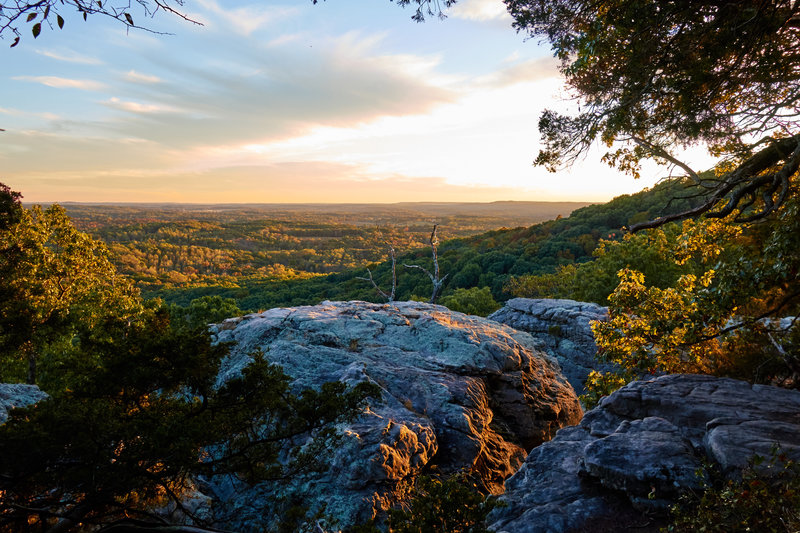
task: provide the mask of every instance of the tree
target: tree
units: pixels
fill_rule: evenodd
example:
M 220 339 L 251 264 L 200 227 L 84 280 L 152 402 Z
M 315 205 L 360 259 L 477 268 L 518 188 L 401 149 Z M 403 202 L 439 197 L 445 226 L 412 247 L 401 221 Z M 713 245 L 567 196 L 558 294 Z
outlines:
M 174 304 L 170 306 L 170 311 L 173 316 L 178 319 L 186 322 L 194 327 L 205 327 L 209 324 L 221 322 L 227 318 L 241 316 L 245 313 L 239 308 L 234 299 L 230 298 L 223 298 L 218 295 L 206 295 L 191 301 L 188 306 L 182 307 Z
M 678 169 L 694 186 L 686 195 L 698 203 L 649 221 L 637 214 L 630 231 L 665 227 L 665 223 L 702 216 L 716 222 L 685 226 L 675 240 L 667 241 L 680 274 L 672 287 L 648 286 L 641 272 L 623 269 L 620 285 L 609 297 L 610 322 L 595 328 L 603 355 L 621 364 L 624 376 L 590 376 L 589 388 L 606 392 L 643 373 L 684 371 L 709 372 L 792 386 L 800 385 L 795 320 L 783 328 L 780 318 L 798 312 L 800 258 L 798 254 L 798 171 L 800 164 L 800 3 L 793 0 L 752 0 L 743 2 L 628 0 L 505 0 L 518 31 L 548 38 L 578 106 L 571 116 L 545 110 L 539 121 L 544 146 L 535 161 L 553 171 L 571 163 L 598 141 L 609 147 L 603 158 L 608 164 L 637 176 L 646 157 Z M 718 160 L 711 175 L 699 173 L 673 155 L 676 149 L 704 143 Z M 682 246 L 708 256 L 687 271 Z M 781 369 L 766 370 L 774 360 Z
M 368 276 L 367 278 L 361 277 L 356 277 L 356 279 L 367 281 L 369 281 L 381 297 L 389 303 L 395 302 L 395 300 L 397 289 L 396 254 L 395 249 L 393 244 L 387 242 L 391 261 L 391 270 L 392 274 L 391 291 L 388 295 L 378 286 L 373 277 L 372 271 L 367 267 Z
M 219 298 L 198 299 L 186 309 L 166 308 L 158 300 L 143 302 L 129 281 L 116 274 L 102 245 L 76 230 L 61 207 L 24 209 L 19 203 L 19 195 L 0 185 L 0 220 L 12 221 L 0 232 L 0 291 L 9 298 L 0 299 L 0 340 L 3 373 L 13 373 L 18 362 L 27 363 L 28 380 L 42 383 L 50 397 L 29 408 L 11 411 L 9 420 L 0 427 L 0 533 L 92 531 L 155 531 L 196 532 L 202 530 L 203 521 L 182 506 L 182 497 L 198 476 L 232 475 L 247 482 L 279 480 L 312 467 L 336 442 L 336 424 L 361 413 L 366 399 L 377 394 L 375 385 L 363 383 L 349 389 L 341 382 L 324 383 L 320 390 L 294 391 L 289 377 L 257 353 L 239 377 L 218 385 L 217 377 L 228 346 L 213 343 L 206 323 L 237 311 L 233 302 Z M 187 520 L 202 527 L 170 527 L 152 510 L 168 504 L 175 506 Z
M 604 374 L 593 372 L 587 381 L 588 405 L 633 379 L 664 373 L 700 373 L 733 377 L 754 382 L 796 387 L 800 385 L 800 354 L 798 348 L 800 329 L 795 318 L 785 315 L 797 315 L 800 290 L 797 285 L 799 228 L 797 198 L 790 198 L 778 212 L 777 220 L 744 227 L 731 223 L 732 215 L 725 219 L 686 220 L 676 235 L 674 224 L 652 229 L 646 233 L 653 243 L 648 246 L 641 233 L 614 246 L 621 251 L 627 248 L 660 248 L 659 268 L 678 278 L 672 284 L 660 286 L 658 277 L 651 279 L 633 268 L 624 268 L 618 272 L 620 283 L 608 298 L 609 320 L 592 324 L 600 358 L 616 363 L 617 371 Z
M 745 2 L 629 0 L 505 0 L 517 30 L 548 38 L 561 65 L 561 70 L 578 103 L 578 113 L 569 116 L 550 111 L 543 112 L 539 125 L 544 145 L 535 162 L 554 171 L 582 156 L 598 140 L 610 147 L 603 159 L 615 167 L 638 175 L 639 165 L 645 157 L 677 167 L 694 182 L 706 199 L 697 207 L 630 228 L 641 229 L 700 214 L 720 219 L 734 212 L 737 221 L 755 220 L 771 214 L 796 192 L 794 179 L 800 166 L 800 135 L 797 122 L 800 111 L 800 5 L 796 0 L 750 0 Z M 714 178 L 704 178 L 672 154 L 674 149 L 705 142 L 712 153 L 720 158 Z
M 0 284 L 3 298 L 0 302 L 0 360 L 3 364 L 2 378 L 15 380 L 24 376 L 28 383 L 37 383 L 37 364 L 50 348 L 62 343 L 58 350 L 70 350 L 70 340 L 78 327 L 90 327 L 111 312 L 130 317 L 141 311 L 137 291 L 129 281 L 117 275 L 104 246 L 75 228 L 63 208 L 55 205 L 43 210 L 39 205 L 27 210 L 14 201 L 14 193 L 9 193 L 6 186 L 0 198 L 5 198 L 2 220 L 14 221 L 5 228 L 0 228 Z
M 279 480 L 311 467 L 335 442 L 335 424 L 361 413 L 365 399 L 374 394 L 374 386 L 363 383 L 349 390 L 340 382 L 324 384 L 320 391 L 292 392 L 288 376 L 257 354 L 240 376 L 216 387 L 216 377 L 228 347 L 212 343 L 208 331 L 171 318 L 168 310 L 152 306 L 132 322 L 118 315 L 79 335 L 77 342 L 83 355 L 74 359 L 66 386 L 32 408 L 12 411 L 9 421 L 0 428 L 0 530 L 5 533 L 83 531 L 88 527 L 116 525 L 108 531 L 153 531 L 152 527 L 166 524 L 153 510 L 172 504 L 198 527 L 206 524 L 182 505 L 182 496 L 191 490 L 195 476 L 231 475 L 248 482 Z M 167 531 L 190 531 L 186 528 L 163 528 Z M 132 517 L 140 521 L 120 523 Z
M 410 491 L 410 496 L 407 508 L 391 509 L 389 513 L 389 531 L 399 533 L 435 532 L 487 533 L 486 520 L 490 512 L 499 505 L 493 496 L 485 497 L 480 491 L 479 486 L 468 474 L 462 472 L 445 479 L 437 477 L 422 476 L 416 480 Z
M 445 281 L 449 274 L 440 277 L 440 271 L 438 257 L 437 247 L 439 243 L 437 235 L 436 236 L 438 225 L 434 225 L 433 229 L 430 236 L 429 241 L 431 249 L 434 272 L 432 273 L 422 266 L 414 264 L 402 264 L 407 268 L 413 268 L 421 270 L 430 278 L 432 285 L 432 292 L 428 303 L 435 304 L 442 290 Z
M 0 231 L 5 230 L 18 222 L 21 215 L 22 208 L 21 201 L 22 195 L 18 192 L 12 191 L 9 187 L 4 184 L 0 183 Z
M 496 311 L 502 306 L 494 299 L 488 287 L 473 287 L 471 288 L 459 288 L 449 295 L 442 297 L 441 304 L 454 311 L 479 316 L 487 316 Z

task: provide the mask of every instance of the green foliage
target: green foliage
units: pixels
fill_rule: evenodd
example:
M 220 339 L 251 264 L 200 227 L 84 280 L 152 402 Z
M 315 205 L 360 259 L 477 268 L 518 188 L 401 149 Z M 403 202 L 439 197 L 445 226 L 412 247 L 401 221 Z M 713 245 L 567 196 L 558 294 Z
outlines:
M 0 230 L 5 230 L 12 226 L 18 222 L 23 208 L 20 201 L 23 196 L 18 192 L 12 191 L 7 185 L 0 183 Z
M 596 397 L 611 392 L 611 385 L 620 385 L 638 376 L 659 373 L 722 373 L 727 363 L 726 354 L 719 336 L 730 317 L 717 303 L 710 288 L 716 271 L 708 266 L 740 232 L 740 228 L 718 221 L 695 223 L 686 221 L 681 234 L 675 239 L 667 239 L 664 230 L 653 230 L 651 238 L 663 245 L 662 257 L 670 257 L 674 266 L 685 267 L 686 272 L 679 277 L 674 287 L 661 288 L 645 284 L 645 276 L 640 272 L 626 268 L 619 271 L 620 283 L 609 297 L 609 321 L 592 323 L 600 358 L 620 365 L 621 371 L 617 378 L 608 375 L 588 381 L 589 396 Z M 700 276 L 689 272 L 705 269 Z
M 241 316 L 245 313 L 238 306 L 233 298 L 223 298 L 217 295 L 212 296 L 206 295 L 191 301 L 188 306 L 184 307 L 173 304 L 170 307 L 170 311 L 174 316 L 178 316 L 182 320 L 186 321 L 191 327 L 199 327 L 214 323 L 218 323 L 228 318 Z
M 0 334 L 4 370 L 8 375 L 30 347 L 40 372 L 37 378 L 50 397 L 29 408 L 15 410 L 0 431 L 0 532 L 43 531 L 59 522 L 59 532 L 91 527 L 133 515 L 157 521 L 149 510 L 169 502 L 180 507 L 181 493 L 190 489 L 189 480 L 199 475 L 227 474 L 249 482 L 278 480 L 316 467 L 337 442 L 336 424 L 361 413 L 367 399 L 378 395 L 376 386 L 364 383 L 349 389 L 341 382 L 323 384 L 320 390 L 291 391 L 289 377 L 257 353 L 240 375 L 218 386 L 216 381 L 227 346 L 212 344 L 206 323 L 239 311 L 229 299 L 203 298 L 183 309 L 162 307 L 159 301 L 143 302 L 127 280 L 116 275 L 102 245 L 76 230 L 59 206 L 22 210 L 11 193 L 6 195 L 20 216 L 0 233 L 0 246 L 7 252 L 0 257 L 1 290 L 11 298 L 0 301 Z
M 449 295 L 442 298 L 440 303 L 454 311 L 480 316 L 487 316 L 500 308 L 500 304 L 494 299 L 488 287 L 477 288 L 477 286 L 469 289 L 459 288 Z
M 386 258 L 386 242 L 392 242 L 398 251 L 405 251 L 426 245 L 431 226 L 420 222 L 434 216 L 440 221 L 440 235 L 447 238 L 472 235 L 495 227 L 546 219 L 558 210 L 568 211 L 583 204 L 576 203 L 520 203 L 503 209 L 489 204 L 478 213 L 474 207 L 461 205 L 432 207 L 410 205 L 401 207 L 352 207 L 346 214 L 341 207 L 275 206 L 212 209 L 186 209 L 115 206 L 69 206 L 69 212 L 78 226 L 106 243 L 112 253 L 112 258 L 119 271 L 133 278 L 144 291 L 149 290 L 211 286 L 238 288 L 251 282 L 305 279 L 361 267 Z
M 670 228 L 653 230 L 648 238 L 662 247 L 661 257 L 670 259 L 672 266 L 666 270 L 680 274 L 673 284 L 663 288 L 650 284 L 641 272 L 626 268 L 619 272 L 620 283 L 609 297 L 609 322 L 593 324 L 600 357 L 619 364 L 623 372 L 616 377 L 606 376 L 588 383 L 592 395 L 599 396 L 610 392 L 609 383 L 622 383 L 643 375 L 683 372 L 730 376 L 755 381 L 795 386 L 798 367 L 797 347 L 792 338 L 797 336 L 797 328 L 780 329 L 780 316 L 796 314 L 798 310 L 796 276 L 800 261 L 796 248 L 798 244 L 797 199 L 791 198 L 775 214 L 759 224 L 744 226 L 730 224 L 732 219 L 684 222 L 680 233 L 670 235 Z M 631 240 L 618 246 L 630 246 Z
M 523 275 L 510 278 L 504 288 L 507 293 L 513 297 L 528 298 L 571 298 L 575 297 L 577 277 L 579 269 L 575 264 L 560 265 L 554 273 L 550 273 L 535 275 Z
M 335 435 L 334 424 L 360 413 L 367 398 L 375 395 L 374 387 L 364 383 L 349 390 L 341 382 L 325 384 L 321 390 L 293 394 L 289 389 L 290 378 L 259 355 L 235 378 L 216 389 L 214 385 L 226 346 L 212 345 L 206 329 L 173 323 L 167 310 L 153 308 L 133 322 L 115 316 L 77 339 L 83 356 L 65 378 L 67 386 L 49 399 L 27 409 L 14 411 L 10 420 L 0 428 L 0 490 L 5 495 L 0 506 L 0 531 L 18 531 L 21 523 L 48 525 L 55 517 L 74 516 L 85 523 L 105 523 L 130 513 L 147 516 L 148 509 L 159 502 L 177 501 L 193 475 L 231 474 L 249 482 L 280 479 L 312 467 L 328 452 Z M 279 449 L 301 435 L 315 437 L 314 443 L 295 449 L 288 460 L 278 461 Z
M 698 495 L 690 494 L 682 498 L 680 503 L 672 508 L 672 523 L 662 531 L 673 533 L 685 532 L 730 533 L 748 532 L 793 533 L 800 530 L 800 465 L 775 450 L 769 461 L 757 456 L 744 472 L 741 481 L 725 479 L 718 475 L 710 476 L 713 482 L 705 485 L 705 491 Z
M 626 370 L 603 372 L 592 370 L 587 377 L 585 385 L 587 392 L 579 397 L 580 400 L 586 410 L 592 409 L 597 406 L 602 398 L 609 395 L 626 384 L 636 379 L 637 374 Z
M 69 341 L 79 327 L 87 328 L 103 320 L 109 313 L 133 317 L 141 311 L 137 292 L 129 281 L 119 276 L 108 259 L 105 247 L 85 234 L 77 231 L 61 207 L 55 205 L 45 210 L 36 205 L 30 209 L 14 209 L 13 223 L 0 230 L 0 277 L 3 297 L 0 301 L 0 359 L 3 363 L 2 379 L 15 381 L 25 379 L 30 383 L 37 383 L 37 363 L 53 350 L 62 351 L 69 348 Z
M 543 298 L 568 298 L 608 305 L 609 297 L 619 283 L 618 272 L 623 269 L 631 269 L 643 274 L 648 286 L 666 288 L 674 285 L 683 273 L 698 273 L 702 266 L 693 261 L 676 262 L 674 253 L 682 234 L 682 226 L 671 222 L 654 231 L 635 233 L 626 233 L 621 240 L 609 240 L 601 239 L 592 254 L 595 259 L 589 262 L 562 266 L 553 274 L 519 276 L 509 280 L 506 289 L 514 297 Z
M 524 279 L 528 275 L 550 274 L 560 268 L 592 261 L 592 254 L 599 243 L 605 240 L 615 241 L 622 238 L 621 227 L 637 217 L 651 218 L 693 205 L 691 198 L 670 203 L 670 199 L 684 190 L 680 183 L 668 183 L 634 195 L 621 196 L 606 204 L 594 205 L 578 209 L 569 216 L 525 228 L 496 230 L 473 237 L 443 241 L 438 248 L 441 271 L 448 274 L 442 298 L 460 288 L 489 287 L 494 299 L 500 302 L 508 297 L 506 289 L 510 279 Z M 316 304 L 323 299 L 381 301 L 370 284 L 355 278 L 364 276 L 363 268 L 304 279 L 282 280 L 252 277 L 238 278 L 235 286 L 201 287 L 178 289 L 163 285 L 161 289 L 146 293 L 182 305 L 187 305 L 193 299 L 207 295 L 218 295 L 225 298 L 234 298 L 243 310 L 252 311 L 274 307 Z M 430 294 L 430 280 L 423 274 L 399 269 L 396 300 L 407 300 L 413 295 Z M 578 279 L 582 293 L 603 300 L 616 286 L 616 272 L 608 262 L 606 279 L 595 286 L 588 275 Z M 418 264 L 432 270 L 430 248 L 416 248 L 398 255 L 397 263 Z M 391 262 L 385 261 L 377 265 L 369 265 L 378 287 L 392 287 Z M 416 230 L 424 239 L 430 235 L 430 226 Z M 374 250 L 383 251 L 386 246 L 376 242 Z M 625 253 L 639 254 L 646 261 L 647 253 L 630 251 Z M 563 296 L 575 297 L 575 287 Z M 653 266 L 654 274 L 661 275 L 663 270 Z M 617 252 L 608 252 L 611 258 Z
M 404 508 L 389 510 L 389 531 L 393 533 L 488 533 L 485 523 L 486 517 L 498 504 L 493 497 L 486 498 L 478 489 L 468 475 L 462 473 L 443 479 L 427 476 L 419 476 L 410 494 L 410 499 Z
M 538 122 L 544 146 L 536 161 L 553 171 L 587 153 L 597 140 L 610 147 L 603 159 L 613 166 L 638 176 L 642 159 L 649 158 L 663 164 L 676 165 L 696 182 L 700 194 L 708 197 L 699 209 L 684 212 L 680 219 L 717 209 L 716 216 L 724 216 L 741 207 L 740 221 L 772 213 L 792 192 L 789 180 L 800 165 L 800 136 L 797 132 L 797 112 L 800 100 L 800 83 L 796 74 L 800 59 L 796 44 L 800 30 L 800 5 L 790 0 L 747 4 L 681 0 L 666 3 L 656 0 L 505 0 L 516 29 L 547 38 L 561 63 L 561 71 L 580 104 L 576 114 L 564 115 L 547 109 Z M 675 149 L 702 142 L 708 144 L 712 155 L 723 158 L 716 168 L 721 179 L 704 179 L 669 153 Z M 717 205 L 725 197 L 728 205 Z

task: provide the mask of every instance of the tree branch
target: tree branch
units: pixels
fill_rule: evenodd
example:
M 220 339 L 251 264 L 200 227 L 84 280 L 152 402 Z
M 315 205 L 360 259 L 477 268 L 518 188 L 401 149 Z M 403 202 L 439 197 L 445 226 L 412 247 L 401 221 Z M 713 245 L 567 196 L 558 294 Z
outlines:
M 393 245 L 389 244 L 389 251 L 392 263 L 392 286 L 391 293 L 387 294 L 377 285 L 369 268 L 367 268 L 368 278 L 362 277 L 357 277 L 354 279 L 369 281 L 380 295 L 390 303 L 395 301 L 397 284 L 396 267 L 396 253 Z
M 649 151 L 653 155 L 666 160 L 683 169 L 692 180 L 693 181 L 698 184 L 702 182 L 702 180 L 698 174 L 690 167 L 670 154 L 664 149 L 645 140 L 645 139 L 634 136 L 630 137 L 635 143 Z
M 429 241 L 431 245 L 432 254 L 434 266 L 434 272 L 433 274 L 423 267 L 419 265 L 411 265 L 405 264 L 402 266 L 409 268 L 416 268 L 421 270 L 428 275 L 433 285 L 432 294 L 429 303 L 435 304 L 444 283 L 449 274 L 441 278 L 440 279 L 440 274 L 437 249 L 438 241 L 436 234 L 438 225 L 434 225 Z
M 800 133 L 791 137 L 774 140 L 767 146 L 741 163 L 738 167 L 725 175 L 705 202 L 694 208 L 630 226 L 629 231 L 633 233 L 650 228 L 658 227 L 670 222 L 697 216 L 706 213 L 709 218 L 724 218 L 736 209 L 752 205 L 754 201 L 741 205 L 744 197 L 763 189 L 765 194 L 763 207 L 752 215 L 738 217 L 737 222 L 746 222 L 764 218 L 781 206 L 785 200 L 789 189 L 789 178 L 800 169 Z M 776 172 L 764 175 L 763 172 L 784 160 L 783 166 Z M 716 211 L 711 210 L 728 195 L 730 195 L 725 205 Z M 777 191 L 777 198 L 773 198 Z

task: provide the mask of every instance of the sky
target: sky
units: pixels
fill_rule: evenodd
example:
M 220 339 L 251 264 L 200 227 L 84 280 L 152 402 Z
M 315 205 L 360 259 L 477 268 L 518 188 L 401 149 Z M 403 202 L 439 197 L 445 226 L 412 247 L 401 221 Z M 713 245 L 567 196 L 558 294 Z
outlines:
M 18 46 L 10 49 L 10 35 L 0 42 L 0 167 L 0 179 L 30 202 L 163 202 L 212 203 L 465 201 L 603 201 L 650 186 L 670 171 L 649 166 L 638 181 L 601 164 L 599 148 L 569 170 L 553 174 L 531 164 L 539 149 L 538 116 L 545 107 L 568 112 L 573 106 L 548 46 L 516 32 L 501 0 L 461 0 L 442 20 L 412 21 L 413 9 L 380 0 L 281 1 L 185 0 L 185 13 L 203 25 L 194 25 L 163 12 L 144 20 L 133 10 L 135 21 L 161 34 L 130 29 L 105 17 L 91 16 L 85 21 L 66 10 L 64 30 L 45 28 L 36 40 L 26 32 Z

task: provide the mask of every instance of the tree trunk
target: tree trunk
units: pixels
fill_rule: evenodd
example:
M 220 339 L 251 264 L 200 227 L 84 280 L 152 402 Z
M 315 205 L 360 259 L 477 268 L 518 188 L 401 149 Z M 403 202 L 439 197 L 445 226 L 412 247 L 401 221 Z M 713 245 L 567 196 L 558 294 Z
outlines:
M 22 348 L 28 363 L 27 377 L 26 382 L 32 385 L 36 384 L 36 376 L 37 372 L 36 363 L 36 354 L 32 342 L 29 341 L 24 344 Z

